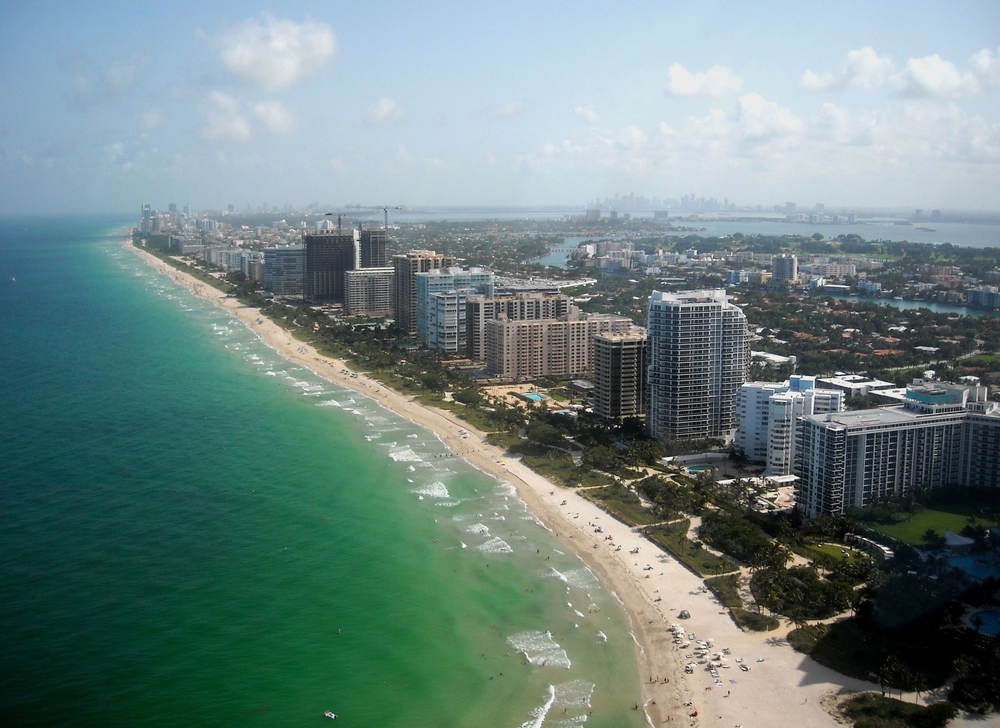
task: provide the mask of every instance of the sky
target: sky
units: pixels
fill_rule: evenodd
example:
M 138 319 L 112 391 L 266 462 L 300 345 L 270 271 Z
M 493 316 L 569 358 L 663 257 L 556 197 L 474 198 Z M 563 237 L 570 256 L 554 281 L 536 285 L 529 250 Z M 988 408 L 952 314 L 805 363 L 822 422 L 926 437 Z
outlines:
M 143 201 L 163 210 L 170 201 L 200 209 L 270 205 L 577 206 L 618 193 L 674 198 L 689 194 L 754 205 L 838 206 L 1000 210 L 1000 1 L 876 2 L 544 2 L 244 2 L 175 0 L 170 3 L 0 1 L 0 214 L 138 211 Z

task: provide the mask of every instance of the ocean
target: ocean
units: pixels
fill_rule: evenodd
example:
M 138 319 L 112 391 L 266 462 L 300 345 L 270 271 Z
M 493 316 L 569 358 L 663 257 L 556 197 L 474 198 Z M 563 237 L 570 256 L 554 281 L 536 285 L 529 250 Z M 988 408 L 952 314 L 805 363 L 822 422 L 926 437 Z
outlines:
M 644 726 L 634 639 L 615 597 L 527 511 L 513 489 L 451 455 L 433 434 L 283 359 L 224 311 L 190 294 L 118 244 L 128 218 L 0 218 L 0 497 L 0 655 L 0 725 L 306 726 L 323 724 L 330 709 L 344 726 Z

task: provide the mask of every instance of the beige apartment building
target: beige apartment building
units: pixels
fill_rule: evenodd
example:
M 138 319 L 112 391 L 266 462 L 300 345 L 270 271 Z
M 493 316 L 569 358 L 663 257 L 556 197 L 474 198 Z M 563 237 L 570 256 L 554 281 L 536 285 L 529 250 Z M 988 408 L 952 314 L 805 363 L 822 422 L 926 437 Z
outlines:
M 466 302 L 466 317 L 465 315 L 467 355 L 473 361 L 485 361 L 485 322 L 503 317 L 510 321 L 554 319 L 564 319 L 568 314 L 571 306 L 569 297 L 564 295 L 547 295 L 539 293 L 521 293 L 510 296 L 484 297 L 470 297 Z
M 569 377 L 591 372 L 593 359 L 593 337 L 601 333 L 627 333 L 633 325 L 630 318 L 603 314 L 581 314 L 572 306 L 570 312 L 564 320 L 553 319 L 512 321 L 502 318 L 484 322 L 484 344 L 487 369 L 491 375 L 511 379 L 529 379 L 545 376 Z

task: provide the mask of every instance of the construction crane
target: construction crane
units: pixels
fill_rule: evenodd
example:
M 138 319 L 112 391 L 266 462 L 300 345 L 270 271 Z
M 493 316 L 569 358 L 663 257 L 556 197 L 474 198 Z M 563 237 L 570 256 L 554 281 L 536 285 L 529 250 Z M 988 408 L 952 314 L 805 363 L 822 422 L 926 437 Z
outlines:
M 387 232 L 388 230 L 388 214 L 389 210 L 402 210 L 403 206 L 389 206 L 387 205 L 371 206 L 353 205 L 355 206 L 347 206 L 346 209 L 359 211 L 374 211 L 372 212 L 382 211 L 384 215 L 384 225 Z

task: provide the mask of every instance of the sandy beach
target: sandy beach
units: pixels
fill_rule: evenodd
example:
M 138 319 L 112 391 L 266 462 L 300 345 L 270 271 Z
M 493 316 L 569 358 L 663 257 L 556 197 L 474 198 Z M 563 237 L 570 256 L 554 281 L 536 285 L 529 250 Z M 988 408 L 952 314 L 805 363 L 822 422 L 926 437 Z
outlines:
M 307 367 L 331 382 L 366 395 L 401 416 L 435 432 L 452 451 L 482 471 L 513 484 L 531 511 L 590 567 L 623 606 L 636 639 L 640 673 L 644 678 L 645 711 L 650 725 L 670 724 L 754 728 L 781 726 L 838 726 L 826 707 L 838 693 L 878 689 L 878 685 L 842 676 L 791 649 L 785 639 L 789 625 L 767 633 L 743 633 L 703 586 L 703 581 L 637 533 L 570 489 L 555 485 L 485 441 L 485 435 L 450 413 L 424 405 L 361 374 L 353 376 L 341 373 L 347 366 L 343 361 L 326 357 L 252 309 L 136 247 L 127 238 L 122 241 L 157 270 L 236 316 L 285 359 Z M 692 649 L 675 646 L 669 626 L 678 621 L 695 640 L 713 640 L 713 652 L 729 648 L 728 667 L 719 669 L 721 688 L 701 665 L 690 675 L 682 670 Z M 679 620 L 680 610 L 690 611 L 690 619 Z

